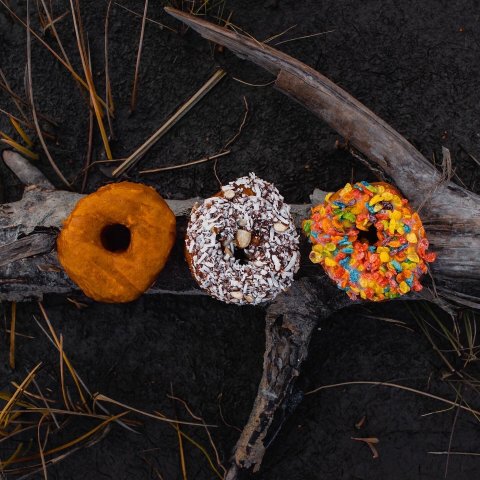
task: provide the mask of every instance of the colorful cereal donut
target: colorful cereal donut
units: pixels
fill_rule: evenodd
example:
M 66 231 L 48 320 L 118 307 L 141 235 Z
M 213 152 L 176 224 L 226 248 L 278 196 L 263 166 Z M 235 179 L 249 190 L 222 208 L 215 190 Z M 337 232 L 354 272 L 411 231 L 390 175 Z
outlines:
M 122 182 L 102 187 L 95 192 L 81 199 L 65 222 L 57 240 L 57 248 L 59 261 L 69 276 L 81 289 L 85 294 L 95 300 L 110 303 L 118 303 L 129 302 L 136 299 L 149 288 L 165 265 L 175 239 L 176 218 L 166 202 L 152 187 L 130 182 Z
M 410 208 L 408 201 L 392 186 L 386 183 L 370 183 L 363 181 L 353 185 L 349 184 L 337 192 L 328 194 L 323 204 L 313 208 L 310 219 L 303 221 L 303 230 L 313 244 L 309 259 L 314 263 L 320 263 L 333 281 L 353 299 L 361 298 L 376 301 L 395 298 L 412 290 L 417 291 L 422 289 L 419 279 L 427 270 L 426 262 L 434 262 L 435 254 L 427 251 L 429 245 L 419 215 Z
M 299 238 L 292 219 L 289 206 L 273 185 L 260 179 L 252 173 L 225 185 L 216 196 L 206 199 L 202 205 L 193 207 L 186 235 L 186 258 L 192 273 L 201 288 L 214 297 L 227 303 L 244 304 L 257 304 L 272 300 L 281 292 L 289 287 L 299 267 L 300 258 L 299 249 Z

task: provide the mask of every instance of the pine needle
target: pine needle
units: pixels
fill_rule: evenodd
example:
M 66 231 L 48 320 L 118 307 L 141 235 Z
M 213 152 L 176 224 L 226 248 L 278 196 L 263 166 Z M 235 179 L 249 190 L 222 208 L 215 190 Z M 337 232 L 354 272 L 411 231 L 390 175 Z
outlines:
M 105 100 L 107 107 L 107 119 L 109 126 L 110 134 L 113 138 L 113 128 L 111 120 L 111 115 L 113 115 L 115 109 L 111 85 L 109 70 L 109 64 L 108 41 L 109 22 L 112 0 L 109 0 L 108 2 L 106 14 L 105 18 L 104 31 L 104 52 L 105 74 Z
M 70 189 L 71 186 L 58 167 L 56 163 L 51 155 L 47 146 L 41 129 L 39 123 L 34 101 L 32 80 L 31 57 L 31 36 L 30 21 L 29 2 L 27 1 L 27 78 L 28 90 L 32 114 L 38 137 L 45 153 L 53 169 L 65 185 Z
M 10 117 L 10 121 L 17 132 L 22 138 L 25 143 L 26 143 L 28 147 L 33 147 L 33 142 L 27 134 L 22 128 L 20 124 L 12 117 Z
M 19 152 L 20 153 L 29 158 L 33 160 L 38 160 L 39 156 L 35 153 L 30 150 L 17 142 L 12 138 L 5 133 L 1 131 L 0 130 L 0 135 L 2 138 L 0 141 L 8 145 Z
M 73 68 L 69 66 L 69 64 L 42 39 L 40 35 L 33 30 L 30 26 L 29 22 L 25 23 L 9 6 L 5 0 L 0 0 L 0 4 L 6 9 L 11 16 L 27 30 L 27 33 L 30 33 L 36 39 L 67 69 L 74 79 L 84 87 L 87 91 L 89 90 L 87 82 L 81 78 Z M 102 105 L 106 107 L 105 103 L 103 101 L 99 96 L 97 99 Z
M 226 73 L 223 69 L 218 69 L 202 87 L 186 102 L 143 144 L 133 153 L 119 166 L 113 170 L 112 175 L 114 177 L 118 177 L 137 163 L 152 146 L 183 117 L 212 89 L 223 79 Z
M 173 424 L 177 424 L 204 427 L 204 425 L 200 423 L 182 421 L 175 419 L 169 418 L 162 414 L 157 412 L 153 414 L 140 410 L 125 404 L 110 398 L 102 394 L 95 394 L 95 402 L 108 402 L 144 416 L 158 420 Z M 214 425 L 207 425 L 210 427 L 214 427 Z
M 10 338 L 10 344 L 9 361 L 10 367 L 13 371 L 15 368 L 15 342 L 16 320 L 16 306 L 17 306 L 16 302 L 12 302 L 11 307 L 11 315 Z
M 460 409 L 467 411 L 475 416 L 480 415 L 480 411 L 439 396 L 410 387 L 389 382 L 369 381 L 350 381 L 327 385 L 323 385 L 305 393 L 305 396 L 311 395 L 320 391 L 328 389 L 337 388 L 345 386 L 358 385 L 365 385 L 380 386 L 394 388 L 410 392 L 422 396 L 433 399 Z
M 227 155 L 231 153 L 231 150 L 227 150 L 208 157 L 204 157 L 198 160 L 179 165 L 168 166 L 144 170 L 143 170 L 138 173 L 143 174 L 158 173 L 158 172 L 174 170 L 196 165 L 214 160 Z
M 134 112 L 136 105 L 137 96 L 138 80 L 139 72 L 141 57 L 143 46 L 144 35 L 147 15 L 149 1 L 145 0 L 141 27 L 140 36 L 137 53 L 135 69 L 134 79 L 131 98 L 131 102 L 130 111 Z
M 78 0 L 75 0 L 75 6 L 74 4 L 74 0 L 70 0 L 72 16 L 77 43 L 82 65 L 87 82 L 88 89 L 102 139 L 106 155 L 109 160 L 113 158 L 104 125 L 102 117 L 103 114 L 99 102 L 99 98 L 96 92 L 89 60 L 87 56 L 85 45 L 83 38 L 83 33 L 80 29 L 81 20 Z
M 23 392 L 28 386 L 31 382 L 34 377 L 42 364 L 42 361 L 33 368 L 19 386 L 3 408 L 0 412 L 0 425 L 6 426 L 9 420 L 8 416 L 12 408 L 15 404 L 18 399 L 23 393 Z
M 76 386 L 83 405 L 90 412 L 85 396 L 78 377 L 74 368 L 63 350 L 62 344 L 59 340 L 55 331 L 44 308 L 42 303 L 38 302 L 41 312 L 46 322 L 55 345 L 58 350 L 61 354 L 64 362 L 68 369 Z

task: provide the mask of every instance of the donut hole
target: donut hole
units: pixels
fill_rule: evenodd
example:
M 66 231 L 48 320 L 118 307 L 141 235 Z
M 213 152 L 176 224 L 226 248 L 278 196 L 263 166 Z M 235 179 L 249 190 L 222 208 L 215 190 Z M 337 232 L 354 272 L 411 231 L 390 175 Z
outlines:
M 368 244 L 373 246 L 379 239 L 378 240 L 377 230 L 373 224 L 369 227 L 368 231 L 360 231 L 357 240 L 364 243 L 368 243 Z
M 249 259 L 248 256 L 243 248 L 241 248 L 235 247 L 233 254 L 234 257 L 237 262 L 241 265 L 245 265 L 249 263 Z
M 108 251 L 116 253 L 121 252 L 127 250 L 130 244 L 131 240 L 131 233 L 128 227 L 122 224 L 111 224 L 105 226 L 102 230 L 100 236 L 101 242 L 103 247 Z

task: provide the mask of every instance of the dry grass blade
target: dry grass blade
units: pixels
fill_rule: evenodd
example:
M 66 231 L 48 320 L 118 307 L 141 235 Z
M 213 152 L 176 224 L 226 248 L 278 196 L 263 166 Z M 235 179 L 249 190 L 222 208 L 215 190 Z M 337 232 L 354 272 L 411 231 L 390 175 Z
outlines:
M 231 153 L 231 150 L 227 150 L 208 157 L 204 157 L 198 160 L 179 165 L 177 165 L 155 168 L 151 169 L 143 170 L 139 172 L 141 174 L 158 173 L 158 172 L 174 170 L 200 164 L 214 160 L 227 155 Z
M 42 303 L 38 302 L 41 312 L 48 327 L 53 340 L 56 347 L 62 355 L 63 360 L 68 369 L 77 388 L 83 406 L 90 412 L 83 390 L 76 372 L 65 353 L 63 350 L 62 344 L 59 340 L 54 329 L 44 308 Z
M 51 335 L 47 332 L 41 323 L 33 316 L 34 320 L 50 342 L 60 353 L 62 361 L 61 367 L 63 370 L 63 361 L 67 366 L 68 370 L 74 372 L 74 381 L 78 389 L 80 384 L 82 386 L 84 391 L 92 398 L 93 396 L 89 389 L 78 373 L 72 367 L 63 349 L 63 339 L 59 340 L 58 339 L 54 340 Z M 138 433 L 133 429 L 120 420 L 115 421 L 120 425 L 133 433 Z M 67 398 L 67 404 L 72 405 L 73 403 L 64 387 L 63 393 L 65 393 L 65 398 Z M 43 315 L 48 325 L 50 323 L 42 304 L 41 309 L 43 309 L 42 315 Z M 109 411 L 102 405 L 98 407 L 107 415 L 111 415 Z M 71 415 L 82 415 L 82 413 L 66 410 Z M 96 418 L 102 418 L 98 414 Z M 88 414 L 87 416 L 92 416 L 92 414 Z
M 319 36 L 324 35 L 335 32 L 335 29 L 323 32 L 319 32 L 312 34 L 298 37 L 278 42 L 274 44 L 276 46 L 292 42 L 299 40 L 306 39 Z
M 214 160 L 216 161 L 219 158 L 229 154 L 232 151 L 227 149 L 238 139 L 242 132 L 247 120 L 249 111 L 248 103 L 245 96 L 243 100 L 245 108 L 245 112 L 242 119 L 241 123 L 237 131 L 226 143 L 222 148 L 219 153 L 211 156 L 201 158 L 201 159 L 184 164 L 164 167 L 160 167 L 151 169 L 143 170 L 139 172 L 141 174 L 158 173 L 158 172 L 174 170 L 196 165 Z
M 4 471 L 20 454 L 23 448 L 23 443 L 19 443 L 19 444 L 15 450 L 12 455 L 5 460 L 1 462 L 0 467 L 0 471 Z
M 192 418 L 199 421 L 204 425 L 206 433 L 213 451 L 214 451 L 218 467 L 223 470 L 223 477 L 219 472 L 214 465 L 205 449 L 196 442 L 189 438 L 187 439 L 202 451 L 208 460 L 214 472 L 222 478 L 226 475 L 227 471 L 222 464 L 217 448 L 213 440 L 208 427 L 202 417 L 195 415 L 185 400 L 184 400 L 171 394 L 170 398 L 179 402 L 182 404 Z
M 458 373 L 455 368 L 447 358 L 435 342 L 428 327 L 433 328 L 426 322 L 424 318 L 415 311 L 411 309 L 407 303 L 407 308 L 409 309 L 421 330 L 432 346 L 435 351 L 440 357 L 447 367 L 451 373 Z
M 165 29 L 169 30 L 174 33 L 178 32 L 174 29 L 166 25 L 152 19 L 146 16 L 146 20 L 151 23 L 155 24 L 161 28 L 161 29 Z M 143 18 L 143 15 L 135 11 L 130 9 L 123 5 L 117 2 L 114 2 L 115 5 L 128 12 L 140 18 Z
M 15 403 L 16 406 L 24 408 L 34 408 L 35 406 L 34 404 L 29 402 L 17 400 Z M 12 397 L 15 393 L 12 394 L 7 392 L 0 392 L 0 399 L 6 402 L 8 402 Z M 21 388 L 16 382 L 11 382 L 12 384 L 15 388 L 17 390 Z M 27 395 L 27 390 L 23 389 L 23 393 Z
M 164 415 L 159 413 L 153 414 L 140 410 L 110 398 L 102 394 L 95 394 L 95 403 L 102 402 L 107 402 L 121 407 L 144 416 L 168 423 L 175 424 L 187 425 L 200 427 L 204 427 L 204 425 L 200 423 L 182 421 L 175 419 L 169 418 Z M 206 425 L 209 427 L 215 427 L 215 425 Z
M 0 425 L 6 426 L 8 423 L 8 416 L 10 411 L 24 391 L 32 381 L 37 372 L 42 364 L 41 361 L 33 368 L 19 386 L 3 408 L 0 412 Z
M 60 19 L 53 20 L 47 7 L 45 3 L 45 0 L 41 0 L 43 8 L 48 20 L 48 24 L 44 28 L 44 32 L 48 27 L 51 30 L 56 40 L 65 61 L 72 70 L 73 68 L 66 52 L 61 41 L 55 26 L 55 23 Z M 69 12 L 65 12 L 60 18 L 63 18 Z
M 137 53 L 135 69 L 134 80 L 132 90 L 130 111 L 134 112 L 136 105 L 138 84 L 138 80 L 140 64 L 145 30 L 146 21 L 149 1 L 145 0 L 141 27 L 140 36 Z
M 25 121 L 28 122 L 28 117 L 23 109 L 22 105 L 27 103 L 17 95 L 12 89 L 2 69 L 0 69 L 0 74 L 3 83 L 0 83 L 0 88 L 4 89 L 8 93 L 15 104 L 19 112 Z
M 27 0 L 27 78 L 28 90 L 32 114 L 38 137 L 45 153 L 52 167 L 58 176 L 69 189 L 71 186 L 67 179 L 64 176 L 56 164 L 49 151 L 42 133 L 39 123 L 34 101 L 32 79 L 31 56 L 31 37 L 29 3 Z
M 39 156 L 35 153 L 24 147 L 13 140 L 4 138 L 0 140 L 0 141 L 5 144 L 16 150 L 23 155 L 33 160 L 38 160 Z
M 248 116 L 249 112 L 249 108 L 247 100 L 245 96 L 244 95 L 243 99 L 245 110 L 241 123 L 237 131 L 227 142 L 224 146 L 222 150 L 226 150 L 232 145 L 233 145 L 240 136 L 245 126 Z
M 43 453 L 44 448 L 42 444 L 40 436 L 41 428 L 42 423 L 45 418 L 45 415 L 43 415 L 40 420 L 37 427 L 37 440 L 39 449 L 39 453 L 41 461 L 43 474 L 45 480 L 48 480 L 47 469 L 45 461 L 44 451 Z M 48 435 L 49 434 L 47 434 L 46 439 Z
M 200 450 L 207 460 L 213 472 L 218 476 L 220 480 L 224 480 L 225 476 L 220 473 L 220 472 L 215 466 L 211 457 L 205 448 L 196 441 L 191 437 L 182 431 L 181 433 L 182 437 L 193 445 L 199 450 Z
M 180 464 L 182 475 L 183 480 L 187 480 L 187 473 L 184 448 L 182 435 L 182 431 L 177 421 L 176 423 L 172 424 L 172 425 L 176 431 L 179 448 Z M 176 405 L 173 401 L 173 407 L 175 414 L 175 418 L 178 419 Z M 173 387 L 171 384 L 171 399 L 174 400 Z
M 215 72 L 205 84 L 185 103 L 142 145 L 133 153 L 119 166 L 113 170 L 112 175 L 113 177 L 117 177 L 125 172 L 140 160 L 147 151 L 172 127 L 184 116 L 212 89 L 223 79 L 226 74 L 224 70 L 220 69 Z
M 60 379 L 62 396 L 65 406 L 67 410 L 73 410 L 71 404 L 67 395 L 65 385 L 64 366 L 64 362 L 63 341 L 63 337 L 64 336 L 60 335 L 59 344 L 59 359 Z
M 102 117 L 103 114 L 98 100 L 99 98 L 96 92 L 88 56 L 86 51 L 85 44 L 83 37 L 83 30 L 81 30 L 81 19 L 78 0 L 70 0 L 71 11 L 78 48 L 82 65 L 88 86 L 88 89 L 102 139 L 104 146 L 106 155 L 109 160 L 113 158 L 104 125 Z
M 69 66 L 67 62 L 41 38 L 41 36 L 34 31 L 30 26 L 29 22 L 25 23 L 9 6 L 5 0 L 0 0 L 0 4 L 3 5 L 10 15 L 27 30 L 27 34 L 30 33 L 36 39 L 67 69 L 74 79 L 78 82 L 87 90 L 89 90 L 88 85 L 77 73 L 73 68 Z M 102 105 L 107 107 L 101 98 L 97 97 L 97 99 Z
M 305 397 L 324 390 L 346 386 L 359 385 L 363 385 L 380 386 L 399 389 L 432 399 L 453 406 L 470 413 L 475 416 L 480 415 L 480 411 L 439 396 L 410 387 L 389 382 L 369 381 L 350 381 L 327 385 L 323 385 L 305 393 Z
M 89 109 L 89 126 L 88 131 L 87 150 L 85 158 L 84 170 L 81 188 L 79 192 L 84 193 L 87 183 L 89 170 L 90 168 L 92 156 L 93 142 L 93 113 L 92 109 Z
M 294 24 L 287 28 L 283 31 L 279 33 L 269 37 L 267 39 L 263 40 L 263 43 L 269 43 L 278 38 L 284 35 L 288 32 L 297 27 L 297 24 Z
M 25 156 L 33 160 L 38 160 L 39 156 L 35 153 L 30 150 L 17 142 L 12 138 L 4 132 L 0 131 L 0 136 L 2 137 L 0 140 L 1 142 L 6 144 Z
M 47 414 L 48 417 L 53 419 L 55 425 L 58 430 L 60 429 L 60 425 L 54 412 L 52 411 L 48 402 L 44 395 L 42 393 L 39 386 L 35 379 L 33 379 L 33 383 L 37 391 L 38 391 L 39 397 L 42 401 L 43 402 L 48 413 Z M 54 400 L 50 400 L 51 403 Z
M 24 119 L 19 119 L 19 118 L 0 109 L 1 112 L 6 114 L 14 119 L 18 122 L 29 127 L 32 130 L 34 130 L 34 126 L 30 123 L 28 117 L 22 107 L 22 105 L 30 107 L 29 103 L 14 92 L 11 88 L 8 82 L 6 77 L 1 68 L 0 69 L 0 75 L 4 83 L 0 82 L 0 88 L 4 89 L 11 97 L 16 106 L 23 118 Z M 38 116 L 53 126 L 58 127 L 58 124 L 51 118 L 39 112 L 38 111 Z M 44 133 L 45 136 L 49 136 L 53 138 L 55 136 Z
M 12 302 L 11 309 L 11 313 L 10 336 L 10 343 L 9 362 L 11 370 L 15 369 L 15 343 L 16 321 L 16 309 L 17 305 L 16 302 Z
M 17 123 L 26 127 L 32 130 L 33 131 L 35 130 L 35 126 L 29 122 L 23 120 L 9 112 L 1 108 L 0 109 L 0 114 L 2 114 L 6 116 L 10 119 L 14 119 Z M 47 132 L 44 131 L 42 132 L 45 138 L 56 139 L 55 135 L 51 134 Z
M 451 455 L 470 456 L 480 456 L 480 452 L 467 452 L 449 451 L 429 451 L 428 454 L 437 455 Z
M 108 41 L 109 22 L 112 0 L 109 0 L 108 2 L 106 14 L 105 18 L 104 31 L 104 52 L 105 74 L 105 100 L 107 107 L 106 111 L 108 124 L 109 124 L 110 136 L 113 137 L 113 128 L 111 118 L 114 112 L 114 104 L 109 71 L 109 64 Z
M 88 439 L 96 433 L 100 431 L 106 427 L 111 423 L 123 417 L 130 412 L 122 412 L 122 413 L 112 416 L 108 418 L 101 423 L 85 433 L 66 443 L 43 452 L 43 456 L 48 456 L 71 448 Z M 13 461 L 12 463 L 21 463 L 33 461 L 38 459 L 39 455 L 35 454 L 27 457 L 22 457 L 18 459 Z
M 28 147 L 33 147 L 33 142 L 27 134 L 22 128 L 20 124 L 12 117 L 10 117 L 10 121 L 17 132 L 21 137 Z

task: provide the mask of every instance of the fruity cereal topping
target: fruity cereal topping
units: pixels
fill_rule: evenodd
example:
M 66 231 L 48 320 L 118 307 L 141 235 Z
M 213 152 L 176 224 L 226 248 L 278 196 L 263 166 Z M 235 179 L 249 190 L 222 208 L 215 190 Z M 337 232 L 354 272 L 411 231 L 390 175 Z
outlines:
M 419 279 L 427 270 L 427 262 L 435 261 L 435 254 L 427 251 L 429 244 L 420 217 L 394 187 L 386 183 L 370 183 L 363 181 L 353 185 L 349 184 L 337 192 L 328 194 L 323 204 L 312 208 L 311 217 L 303 222 L 303 229 L 313 246 L 309 257 L 312 262 L 321 264 L 331 279 L 354 300 L 359 298 L 377 301 L 396 298 L 411 291 L 418 291 L 422 289 Z

